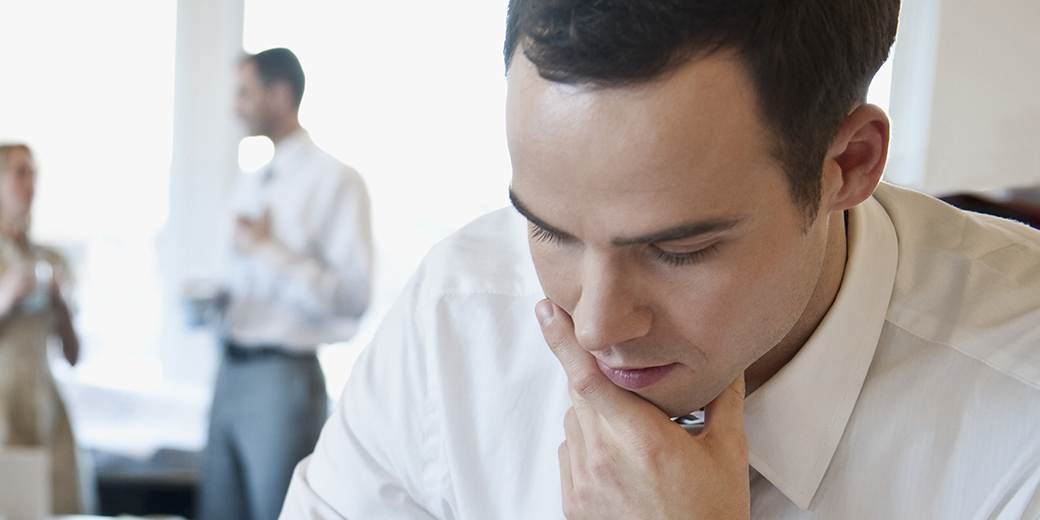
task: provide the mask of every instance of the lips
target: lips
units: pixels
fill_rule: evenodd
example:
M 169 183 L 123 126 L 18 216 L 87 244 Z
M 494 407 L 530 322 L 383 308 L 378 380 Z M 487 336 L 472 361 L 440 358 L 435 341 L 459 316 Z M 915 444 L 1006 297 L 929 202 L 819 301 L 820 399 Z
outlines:
M 614 369 L 597 360 L 598 366 L 604 375 L 605 375 L 616 385 L 627 390 L 634 391 L 648 387 L 664 379 L 673 370 L 679 366 L 679 362 L 666 365 L 634 369 Z

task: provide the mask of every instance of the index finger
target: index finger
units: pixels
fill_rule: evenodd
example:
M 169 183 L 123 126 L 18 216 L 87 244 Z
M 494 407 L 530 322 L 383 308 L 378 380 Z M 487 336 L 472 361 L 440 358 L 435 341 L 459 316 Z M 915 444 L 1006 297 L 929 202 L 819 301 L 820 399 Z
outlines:
M 593 355 L 582 348 L 575 337 L 573 323 L 569 315 L 550 300 L 545 299 L 536 304 L 536 313 L 539 319 L 545 339 L 567 374 L 571 390 L 593 409 L 608 420 L 617 420 L 632 417 L 640 405 L 652 406 L 634 394 L 615 385 L 601 371 Z M 575 410 L 580 412 L 582 403 L 574 402 Z

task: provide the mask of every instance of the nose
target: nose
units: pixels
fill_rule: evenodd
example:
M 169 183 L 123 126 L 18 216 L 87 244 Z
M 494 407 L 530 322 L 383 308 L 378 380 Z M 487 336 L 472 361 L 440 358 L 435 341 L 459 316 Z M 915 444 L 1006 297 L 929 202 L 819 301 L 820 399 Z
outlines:
M 653 319 L 653 313 L 640 291 L 638 280 L 631 276 L 627 276 L 624 270 L 619 266 L 598 260 L 593 260 L 586 263 L 582 278 L 582 291 L 571 317 L 574 321 L 576 338 L 584 349 L 591 352 L 605 350 L 619 343 L 647 335 L 650 330 Z

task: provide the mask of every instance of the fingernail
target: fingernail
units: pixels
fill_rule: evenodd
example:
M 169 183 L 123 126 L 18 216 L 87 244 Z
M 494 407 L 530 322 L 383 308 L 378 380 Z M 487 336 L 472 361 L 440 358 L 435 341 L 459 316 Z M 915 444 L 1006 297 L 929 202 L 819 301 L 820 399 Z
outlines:
M 547 326 L 552 320 L 554 313 L 554 306 L 548 299 L 544 299 L 536 305 L 536 315 L 543 326 Z

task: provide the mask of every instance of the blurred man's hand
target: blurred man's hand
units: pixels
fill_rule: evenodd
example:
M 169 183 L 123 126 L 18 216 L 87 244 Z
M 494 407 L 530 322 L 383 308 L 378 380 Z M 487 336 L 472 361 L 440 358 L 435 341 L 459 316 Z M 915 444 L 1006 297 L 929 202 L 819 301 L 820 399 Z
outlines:
M 258 246 L 268 240 L 271 236 L 270 211 L 266 208 L 259 219 L 251 219 L 242 215 L 237 216 L 234 235 L 234 245 L 236 250 L 241 253 L 249 255 L 254 253 Z

